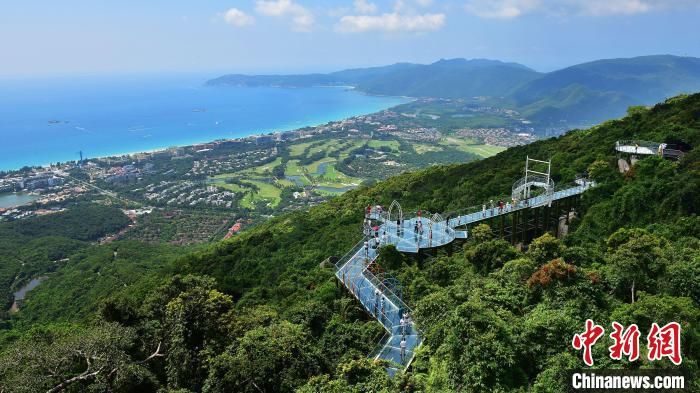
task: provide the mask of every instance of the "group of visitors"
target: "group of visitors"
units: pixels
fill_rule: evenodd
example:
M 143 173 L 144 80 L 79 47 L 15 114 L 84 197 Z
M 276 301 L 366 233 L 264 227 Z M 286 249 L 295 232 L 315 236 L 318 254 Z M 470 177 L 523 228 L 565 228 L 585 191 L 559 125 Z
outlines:
M 492 198 L 489 202 L 490 212 L 490 216 L 498 215 L 512 211 L 512 207 L 516 205 L 514 198 L 513 203 L 509 202 L 505 202 L 499 199 L 496 203 Z M 487 205 L 483 203 L 482 208 L 482 218 L 486 218 L 487 214 Z

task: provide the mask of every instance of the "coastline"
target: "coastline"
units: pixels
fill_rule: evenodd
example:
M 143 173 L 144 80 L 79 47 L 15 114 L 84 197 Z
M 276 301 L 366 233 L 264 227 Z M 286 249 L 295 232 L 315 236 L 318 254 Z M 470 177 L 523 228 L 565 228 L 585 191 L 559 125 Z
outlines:
M 113 157 L 125 157 L 140 154 L 150 154 L 165 151 L 172 148 L 188 147 L 220 141 L 240 140 L 259 135 L 293 132 L 304 128 L 321 126 L 332 122 L 336 122 L 357 117 L 369 115 L 394 108 L 417 99 L 412 97 L 377 95 L 366 93 L 358 90 L 353 86 L 316 86 L 330 88 L 341 88 L 356 94 L 380 98 L 390 98 L 404 101 L 390 103 L 377 109 L 362 108 L 357 111 L 349 110 L 337 117 L 330 118 L 299 120 L 290 120 L 279 126 L 261 127 L 255 131 L 251 130 L 240 132 L 240 135 L 234 137 L 224 136 L 213 138 L 205 136 L 200 139 L 195 139 L 170 143 L 164 143 L 151 147 L 105 153 L 98 152 L 93 156 L 88 156 L 87 159 L 103 159 Z M 33 164 L 8 164 L 7 166 L 0 164 L 0 172 L 10 173 L 19 171 L 22 167 L 39 168 L 49 168 L 57 162 L 75 162 L 75 159 L 64 159 L 58 160 L 52 159 L 52 161 Z M 232 133 L 237 131 L 228 131 Z
M 367 113 L 358 114 L 328 121 L 329 122 L 304 125 L 293 128 L 275 129 L 268 129 L 234 138 L 220 138 L 195 141 L 184 144 L 177 144 L 166 146 L 157 147 L 150 149 L 126 152 L 122 152 L 104 155 L 99 155 L 92 157 L 88 157 L 85 159 L 98 159 L 117 158 L 137 155 L 140 154 L 150 154 L 167 151 L 172 148 L 183 148 L 192 147 L 196 145 L 213 143 L 219 141 L 224 141 L 241 140 L 255 136 L 262 135 L 267 135 L 273 133 L 285 133 L 294 132 L 304 128 L 313 127 L 318 127 L 331 122 L 336 122 L 363 116 L 368 116 L 378 112 L 394 108 L 399 105 L 394 105 L 378 111 Z M 52 167 L 53 163 L 45 163 L 37 165 L 26 165 L 33 168 L 38 168 L 48 169 Z M 22 168 L 4 169 L 0 168 L 0 171 L 11 172 L 19 171 Z M 385 96 L 390 97 L 401 98 L 409 100 L 416 100 L 416 98 L 407 97 Z M 66 162 L 76 162 L 74 160 Z

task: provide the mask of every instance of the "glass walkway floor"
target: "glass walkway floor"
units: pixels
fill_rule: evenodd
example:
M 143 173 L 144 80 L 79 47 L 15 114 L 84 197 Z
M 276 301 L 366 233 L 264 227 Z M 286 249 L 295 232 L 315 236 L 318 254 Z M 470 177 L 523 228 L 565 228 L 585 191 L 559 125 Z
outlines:
M 593 182 L 582 180 L 575 186 L 526 199 L 504 208 L 488 208 L 462 215 L 458 214 L 446 220 L 438 215 L 430 217 L 421 216 L 421 212 L 416 216 L 409 219 L 390 220 L 391 212 L 384 212 L 372 209 L 367 217 L 380 224 L 371 229 L 375 236 L 366 236 L 336 263 L 336 276 L 362 305 L 366 311 L 381 323 L 387 332 L 376 349 L 370 356 L 374 359 L 388 361 L 387 372 L 391 375 L 408 368 L 422 342 L 422 337 L 411 318 L 410 308 L 405 304 L 393 285 L 381 275 L 375 274 L 371 269 L 378 255 L 378 248 L 391 243 L 401 252 L 416 253 L 421 249 L 439 247 L 450 243 L 456 239 L 464 239 L 468 237 L 467 231 L 456 229 L 462 226 L 472 224 L 515 211 L 549 205 L 552 201 L 580 194 L 594 186 Z M 401 318 L 405 319 L 402 326 Z

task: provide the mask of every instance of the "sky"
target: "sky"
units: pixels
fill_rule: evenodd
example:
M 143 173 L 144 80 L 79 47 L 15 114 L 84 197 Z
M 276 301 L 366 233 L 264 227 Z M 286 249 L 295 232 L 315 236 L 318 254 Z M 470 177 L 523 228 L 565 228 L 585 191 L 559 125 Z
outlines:
M 658 54 L 669 54 L 700 57 L 700 0 L 146 0 L 95 1 L 91 0 L 26 0 L 4 2 L 0 7 L 0 77 L 148 73 L 294 73 L 331 71 L 348 68 L 406 62 L 430 63 L 443 58 L 485 58 L 519 62 L 540 71 L 549 71 L 596 59 Z

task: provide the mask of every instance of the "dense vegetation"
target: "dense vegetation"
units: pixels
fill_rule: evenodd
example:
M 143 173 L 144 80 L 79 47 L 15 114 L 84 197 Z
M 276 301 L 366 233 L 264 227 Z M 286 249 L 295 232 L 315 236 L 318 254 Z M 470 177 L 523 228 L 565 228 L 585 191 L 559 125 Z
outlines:
M 571 349 L 571 337 L 582 330 L 587 317 L 608 328 L 611 321 L 638 324 L 644 335 L 652 322 L 678 321 L 682 326 L 683 370 L 697 372 L 700 349 L 700 196 L 700 152 L 692 150 L 676 163 L 653 157 L 642 159 L 625 174 L 619 174 L 612 146 L 616 140 L 635 138 L 700 145 L 700 94 L 672 99 L 651 109 L 634 108 L 626 118 L 506 151 L 494 157 L 462 165 L 439 166 L 395 177 L 368 188 L 357 189 L 307 211 L 279 216 L 235 238 L 177 257 L 156 249 L 142 256 L 135 244 L 120 246 L 117 256 L 109 257 L 114 245 L 94 248 L 64 276 L 54 276 L 32 293 L 10 329 L 3 332 L 0 383 L 7 391 L 82 391 L 273 392 L 381 392 L 510 391 L 565 392 L 564 371 L 582 365 L 580 354 Z M 572 180 L 577 173 L 588 172 L 600 185 L 585 194 L 570 236 L 561 241 L 547 234 L 535 240 L 524 253 L 493 237 L 487 227 L 480 227 L 458 252 L 420 260 L 384 251 L 382 261 L 402 282 L 425 341 L 410 372 L 393 379 L 365 357 L 384 333 L 337 284 L 332 270 L 318 264 L 330 255 L 342 255 L 358 240 L 363 207 L 370 203 L 388 204 L 399 199 L 405 208 L 448 212 L 505 194 L 521 173 L 525 155 L 552 159 L 556 182 Z M 619 368 L 675 367 L 668 361 L 611 362 L 606 353 L 609 339 L 605 337 L 595 348 L 596 367 Z M 142 277 L 143 270 L 134 270 L 125 286 L 98 273 L 143 263 L 161 266 Z M 77 308 L 59 294 L 88 284 L 93 288 Z M 700 389 L 695 377 L 693 389 Z
M 63 260 L 79 250 L 88 246 L 90 242 L 108 234 L 116 232 L 131 222 L 118 208 L 93 204 L 79 204 L 66 211 L 19 221 L 0 223 L 0 302 L 3 311 L 0 315 L 0 321 L 4 321 L 7 317 L 4 312 L 12 302 L 12 292 L 20 288 L 30 278 L 36 275 L 56 270 Z
M 629 105 L 647 105 L 677 94 L 699 91 L 700 87 L 700 59 L 665 55 L 620 59 L 607 59 L 577 65 L 547 73 L 539 73 L 519 64 L 477 59 L 472 60 L 456 59 L 439 61 L 429 65 L 405 64 L 342 71 L 329 74 L 270 76 L 227 75 L 210 81 L 209 85 L 240 85 L 253 86 L 264 85 L 303 86 L 326 85 L 353 85 L 366 92 L 376 94 L 450 98 L 492 97 L 490 104 L 518 109 L 528 118 L 542 124 L 557 124 L 562 119 L 574 124 L 591 124 L 608 118 L 621 116 Z

